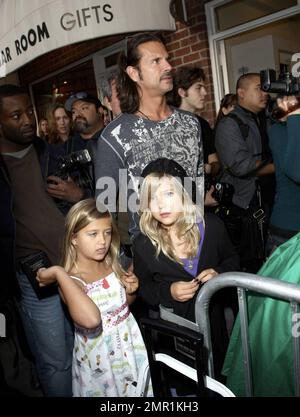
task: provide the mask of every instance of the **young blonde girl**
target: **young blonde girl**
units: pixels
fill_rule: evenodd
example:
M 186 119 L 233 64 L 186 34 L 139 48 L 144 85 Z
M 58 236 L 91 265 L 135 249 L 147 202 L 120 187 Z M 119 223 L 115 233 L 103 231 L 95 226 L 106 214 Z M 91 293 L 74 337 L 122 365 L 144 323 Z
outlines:
M 203 217 L 200 210 L 193 202 L 183 185 L 188 182 L 187 176 L 183 168 L 177 162 L 162 158 L 150 163 L 144 171 L 145 178 L 142 184 L 140 195 L 140 229 L 142 233 L 133 242 L 134 266 L 134 271 L 140 281 L 139 294 L 148 305 L 155 309 L 161 304 L 173 309 L 175 313 L 191 321 L 195 321 L 195 300 L 201 284 L 222 272 L 239 270 L 239 261 L 235 250 L 229 239 L 225 228 L 221 220 L 212 214 L 207 214 Z M 227 345 L 227 334 L 222 309 L 218 302 L 212 302 L 212 321 L 213 333 L 218 334 L 217 355 L 220 359 L 218 368 L 220 372 Z
M 143 394 L 145 386 L 145 395 L 151 395 L 151 388 L 146 382 L 148 363 L 147 356 L 143 340 L 137 324 L 129 309 L 128 305 L 134 300 L 136 291 L 138 287 L 138 280 L 135 275 L 124 271 L 118 261 L 119 237 L 110 214 L 104 206 L 98 207 L 98 212 L 94 199 L 88 199 L 80 202 L 73 206 L 66 219 L 66 230 L 63 251 L 62 267 L 56 266 L 46 269 L 39 269 L 37 278 L 41 286 L 57 281 L 60 293 L 68 308 L 75 325 L 75 338 L 73 354 L 73 396 L 87 397 L 94 396 L 105 397 L 109 396 L 116 397 L 138 396 Z

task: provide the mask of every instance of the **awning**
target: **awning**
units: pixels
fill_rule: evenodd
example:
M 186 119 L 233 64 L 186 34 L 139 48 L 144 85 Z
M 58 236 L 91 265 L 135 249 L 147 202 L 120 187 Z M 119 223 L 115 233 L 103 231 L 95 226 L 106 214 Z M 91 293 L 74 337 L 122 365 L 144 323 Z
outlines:
M 4 77 L 8 74 L 41 55 L 64 46 L 90 39 L 129 32 L 156 30 L 175 30 L 175 22 L 169 10 L 170 0 L 45 0 L 0 0 L 0 77 Z

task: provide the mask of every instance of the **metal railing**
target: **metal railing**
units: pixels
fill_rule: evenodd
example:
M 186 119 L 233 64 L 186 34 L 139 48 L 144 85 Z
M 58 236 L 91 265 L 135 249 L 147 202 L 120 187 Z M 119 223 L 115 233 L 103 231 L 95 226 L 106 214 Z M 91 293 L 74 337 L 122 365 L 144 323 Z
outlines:
M 298 305 L 300 302 L 300 285 L 293 284 L 275 279 L 247 273 L 235 272 L 221 274 L 206 283 L 198 293 L 195 305 L 195 323 L 179 317 L 166 308 L 162 307 L 160 309 L 161 318 L 185 326 L 194 330 L 198 330 L 204 336 L 204 345 L 207 350 L 208 358 L 208 375 L 214 379 L 214 371 L 212 347 L 209 314 L 209 303 L 214 293 L 224 288 L 231 287 L 237 287 L 239 307 L 244 369 L 245 373 L 246 396 L 253 396 L 253 390 L 251 360 L 249 344 L 247 305 L 245 290 L 249 290 L 270 297 L 290 302 L 291 313 L 292 317 L 298 310 Z M 294 371 L 294 383 L 296 396 L 300 396 L 300 337 L 293 337 Z

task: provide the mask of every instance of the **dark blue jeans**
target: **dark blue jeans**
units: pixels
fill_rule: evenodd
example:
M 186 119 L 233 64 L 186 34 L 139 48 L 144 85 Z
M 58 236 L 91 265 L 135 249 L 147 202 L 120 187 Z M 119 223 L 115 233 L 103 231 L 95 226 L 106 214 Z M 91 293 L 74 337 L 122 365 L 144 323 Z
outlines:
M 63 307 L 59 294 L 54 295 L 43 299 L 38 299 L 28 279 L 24 273 L 18 272 L 17 277 L 21 291 L 21 300 L 19 304 L 19 309 L 29 346 L 31 350 L 35 360 L 38 376 L 44 392 L 45 396 L 72 396 L 72 354 L 74 339 L 72 326 L 66 316 Z

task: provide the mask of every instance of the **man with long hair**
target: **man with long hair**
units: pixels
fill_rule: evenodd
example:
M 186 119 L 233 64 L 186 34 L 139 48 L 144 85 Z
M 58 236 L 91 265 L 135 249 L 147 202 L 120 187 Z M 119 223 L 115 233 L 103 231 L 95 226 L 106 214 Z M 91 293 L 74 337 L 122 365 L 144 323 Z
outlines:
M 195 116 L 187 112 L 170 107 L 166 100 L 166 93 L 173 89 L 172 68 L 168 60 L 168 53 L 161 39 L 154 34 L 144 33 L 127 38 L 126 49 L 120 56 L 119 65 L 119 72 L 117 86 L 122 114 L 113 120 L 104 130 L 98 143 L 95 161 L 96 195 L 99 201 L 106 202 L 104 196 L 108 197 L 110 211 L 116 211 L 114 198 L 107 187 L 109 180 L 113 179 L 115 188 L 111 187 L 112 194 L 121 187 L 119 175 L 124 173 L 127 187 L 127 201 L 133 201 L 132 194 L 138 195 L 139 178 L 144 167 L 150 162 L 160 157 L 167 157 L 176 161 L 186 169 L 188 175 L 197 181 L 201 197 L 199 203 L 202 208 L 203 202 L 203 155 L 200 124 Z M 138 230 L 137 210 L 129 204 L 128 208 L 122 207 L 124 211 L 128 209 L 130 217 L 129 234 L 136 234 Z

